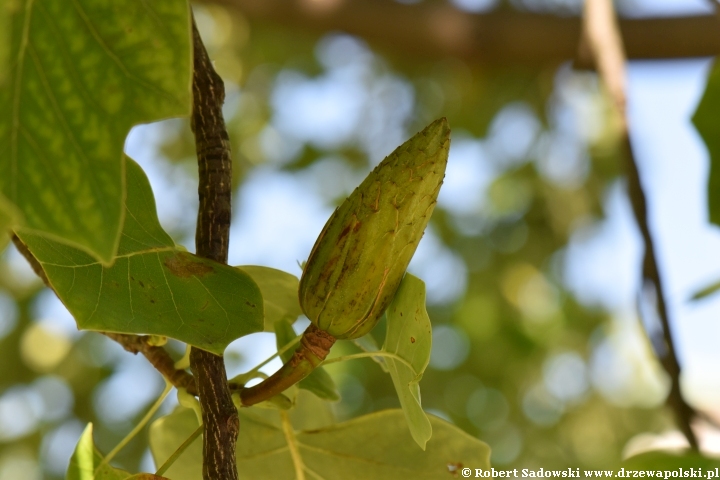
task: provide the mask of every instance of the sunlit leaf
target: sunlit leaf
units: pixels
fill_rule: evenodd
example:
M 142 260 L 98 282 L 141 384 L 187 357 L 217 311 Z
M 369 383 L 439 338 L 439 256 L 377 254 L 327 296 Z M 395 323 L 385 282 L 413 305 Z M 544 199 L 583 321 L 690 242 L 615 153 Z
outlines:
M 394 298 L 387 311 L 387 331 L 383 350 L 396 354 L 412 365 L 413 371 L 405 364 L 393 358 L 383 357 L 394 384 L 413 439 L 423 450 L 432 433 L 432 428 L 427 416 L 422 409 L 420 391 L 418 383 L 429 362 L 432 342 L 432 336 L 430 320 L 425 308 L 425 283 L 411 274 L 406 274 Z
M 297 277 L 281 270 L 262 266 L 239 266 L 238 268 L 249 275 L 259 287 L 263 297 L 264 313 L 264 330 L 271 333 L 277 320 L 286 320 L 292 323 L 302 314 L 298 298 L 298 287 L 299 281 Z
M 708 179 L 708 209 L 710 222 L 720 226 L 720 122 L 718 122 L 718 113 L 720 109 L 720 63 L 716 62 L 709 75 L 704 93 L 692 119 L 695 126 L 707 147 L 710 159 L 710 171 Z
M 76 320 L 80 329 L 126 333 L 165 335 L 218 354 L 235 339 L 262 329 L 262 299 L 258 287 L 248 275 L 241 271 L 188 253 L 177 247 L 158 222 L 152 190 L 142 169 L 134 161 L 127 159 L 127 214 L 117 258 L 111 267 L 104 267 L 84 251 L 20 230 L 19 235 L 42 265 L 55 291 Z
M 306 478 L 341 478 L 345 480 L 395 480 L 399 478 L 434 479 L 450 478 L 459 465 L 471 465 L 475 468 L 489 469 L 490 450 L 487 445 L 456 427 L 434 416 L 429 417 L 435 433 L 424 452 L 415 446 L 407 429 L 404 414 L 399 410 L 385 410 L 342 423 L 323 428 L 295 432 L 295 441 L 305 469 Z M 238 470 L 247 478 L 259 480 L 296 479 L 288 444 L 276 411 L 251 408 L 240 410 L 240 426 L 242 433 L 238 438 L 237 451 Z M 156 463 L 162 463 L 199 426 L 193 411 L 183 409 L 154 422 L 150 432 L 150 445 Z M 174 480 L 196 480 L 201 473 L 202 446 L 196 441 L 165 474 Z
M 333 401 L 339 400 L 340 396 L 334 381 L 328 373 L 322 367 L 318 367 L 311 372 L 307 377 L 297 384 L 302 389 L 308 390 L 324 400 Z M 280 320 L 275 323 L 276 342 L 278 350 L 294 339 L 296 334 L 290 323 L 284 320 Z M 281 355 L 283 362 L 289 361 L 293 354 L 294 349 L 290 349 Z
M 103 465 L 95 476 L 95 471 L 102 461 L 104 457 L 95 446 L 92 434 L 93 428 L 91 422 L 87 426 L 79 440 L 70 461 L 66 476 L 66 480 L 124 480 L 132 475 L 128 472 L 115 468 L 109 465 Z
M 157 2 L 79 0 L 68 3 L 19 0 L 9 3 L 9 36 L 8 67 L 0 65 L 4 74 L 0 81 L 0 174 L 0 195 L 17 207 L 26 228 L 76 246 L 106 264 L 112 261 L 119 242 L 125 193 L 123 148 L 126 136 L 133 125 L 190 114 L 191 59 L 188 6 L 185 0 Z

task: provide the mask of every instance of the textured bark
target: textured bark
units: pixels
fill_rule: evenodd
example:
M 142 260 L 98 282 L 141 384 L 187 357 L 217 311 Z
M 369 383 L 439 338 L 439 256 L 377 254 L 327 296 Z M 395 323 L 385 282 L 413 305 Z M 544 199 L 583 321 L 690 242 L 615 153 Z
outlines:
M 229 141 L 221 110 L 224 99 L 224 84 L 214 69 L 193 20 L 194 63 L 192 128 L 195 136 L 199 170 L 198 192 L 200 201 L 196 233 L 196 254 L 222 263 L 227 263 L 230 220 L 231 216 L 231 164 Z M 208 480 L 236 480 L 238 476 L 235 459 L 235 449 L 239 427 L 238 414 L 231 397 L 223 357 L 192 347 L 190 359 L 203 412 L 204 431 L 203 444 L 203 479 Z

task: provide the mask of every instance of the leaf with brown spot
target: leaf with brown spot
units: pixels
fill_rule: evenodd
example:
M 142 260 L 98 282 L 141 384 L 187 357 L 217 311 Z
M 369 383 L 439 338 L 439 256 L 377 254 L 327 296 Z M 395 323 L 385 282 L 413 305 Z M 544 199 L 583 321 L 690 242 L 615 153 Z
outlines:
M 112 266 L 106 267 L 83 251 L 28 232 L 19 231 L 18 235 L 42 265 L 54 290 L 75 318 L 80 329 L 140 334 L 152 334 L 170 337 L 221 355 L 228 344 L 239 337 L 263 330 L 263 300 L 259 289 L 250 276 L 240 270 L 199 257 L 178 248 L 159 224 L 150 185 L 142 169 L 133 160 L 127 159 L 127 183 L 126 218 L 117 255 Z
M 199 277 L 205 276 L 213 271 L 212 266 L 203 263 L 200 258 L 186 252 L 178 252 L 176 255 L 166 258 L 163 262 L 171 274 L 183 278 L 194 276 Z

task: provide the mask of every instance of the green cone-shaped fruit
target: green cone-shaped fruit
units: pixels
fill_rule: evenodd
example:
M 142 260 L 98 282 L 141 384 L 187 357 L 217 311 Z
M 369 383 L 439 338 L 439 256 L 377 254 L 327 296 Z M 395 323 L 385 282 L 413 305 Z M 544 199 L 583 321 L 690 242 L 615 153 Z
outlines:
M 434 208 L 444 175 L 448 157 L 450 132 L 446 118 L 437 120 L 399 147 L 381 162 L 331 216 L 316 242 L 304 269 L 299 288 L 299 298 L 303 313 L 320 329 L 339 339 L 357 338 L 367 333 L 374 327 L 393 298 L 421 238 Z

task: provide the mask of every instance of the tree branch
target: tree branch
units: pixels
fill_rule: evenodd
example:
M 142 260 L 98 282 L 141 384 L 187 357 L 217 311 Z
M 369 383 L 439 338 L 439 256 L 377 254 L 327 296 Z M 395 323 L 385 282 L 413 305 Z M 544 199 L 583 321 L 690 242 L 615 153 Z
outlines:
M 224 85 L 212 65 L 193 19 L 192 23 L 194 52 L 192 129 L 195 135 L 199 172 L 198 192 L 200 201 L 196 233 L 196 255 L 222 263 L 227 263 L 230 219 L 231 215 L 231 163 L 229 141 L 222 113 L 222 106 L 224 99 Z M 205 428 L 203 443 L 203 479 L 208 480 L 238 480 L 235 457 L 235 449 L 239 427 L 239 417 L 231 397 L 223 357 L 194 347 L 191 351 L 190 360 L 197 384 Z
M 154 367 L 176 388 L 185 388 L 191 395 L 197 395 L 197 390 L 193 376 L 183 369 L 176 369 L 174 362 L 166 350 L 162 347 L 150 345 L 148 341 L 148 337 L 135 335 L 122 334 L 107 332 L 98 332 L 119 343 L 125 350 L 135 354 L 139 353 L 143 354 Z M 32 254 L 28 248 L 17 235 L 12 234 L 12 241 L 18 250 L 25 258 L 33 270 L 48 288 L 54 291 L 40 263 Z
M 528 13 L 516 11 L 501 11 L 482 14 L 473 14 L 460 11 L 447 2 L 421 2 L 409 5 L 385 0 L 342 0 L 318 2 L 302 0 L 202 0 L 208 3 L 220 4 L 237 9 L 250 20 L 276 23 L 288 28 L 299 29 L 320 33 L 342 31 L 362 37 L 375 46 L 390 52 L 428 58 L 453 57 L 463 59 L 472 64 L 509 64 L 536 65 L 551 64 L 574 59 L 583 67 L 592 66 L 592 57 L 586 54 L 578 58 L 577 46 L 582 27 L 580 18 Z M 662 59 L 712 56 L 720 54 L 720 32 L 716 15 L 620 20 L 619 27 L 629 59 Z
M 680 428 L 686 437 L 692 449 L 698 450 L 697 439 L 691 427 L 691 423 L 696 413 L 683 398 L 680 383 L 681 368 L 677 356 L 662 281 L 660 276 L 653 238 L 650 231 L 647 210 L 647 199 L 641 183 L 638 167 L 633 153 L 626 113 L 625 60 L 621 35 L 618 30 L 611 0 L 585 0 L 584 39 L 587 43 L 588 50 L 594 55 L 599 73 L 621 117 L 621 141 L 627 163 L 628 186 L 629 194 L 635 217 L 642 235 L 645 249 L 642 267 L 643 284 L 652 286 L 656 294 L 656 306 L 662 329 L 666 352 L 656 352 L 662 364 L 672 381 L 668 402 L 674 412 Z M 647 295 L 643 288 L 639 295 Z
M 196 396 L 198 395 L 196 383 L 194 377 L 184 369 L 175 369 L 175 363 L 164 348 L 158 346 L 150 345 L 147 336 L 143 336 L 123 334 L 107 332 L 101 332 L 106 336 L 116 341 L 127 351 L 134 354 L 140 353 L 174 386 L 178 388 L 185 388 L 188 393 Z

